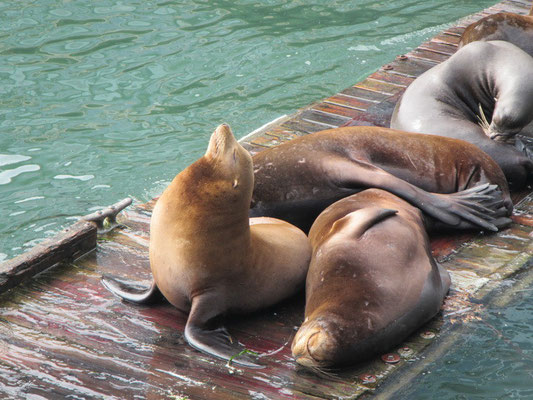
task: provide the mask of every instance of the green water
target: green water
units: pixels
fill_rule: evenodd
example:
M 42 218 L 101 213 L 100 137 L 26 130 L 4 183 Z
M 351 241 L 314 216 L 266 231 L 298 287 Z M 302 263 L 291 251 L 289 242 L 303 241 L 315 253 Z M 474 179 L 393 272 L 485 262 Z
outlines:
M 404 389 L 394 394 L 392 398 L 401 399 L 432 400 L 438 396 L 439 400 L 533 399 L 533 287 L 526 289 L 522 289 L 511 303 L 504 306 L 488 306 L 480 314 L 481 319 L 471 323 L 466 331 L 462 331 L 459 340 L 440 358 L 436 362 L 430 363 L 414 381 L 409 383 Z M 499 297 L 496 292 L 493 297 Z
M 51 235 L 80 216 L 129 196 L 143 203 L 158 194 L 177 172 L 201 155 L 211 132 L 221 122 L 228 122 L 239 137 L 270 121 L 354 84 L 397 55 L 415 47 L 461 17 L 490 5 L 491 1 L 404 0 L 400 1 L 175 1 L 26 1 L 0 1 L 0 216 L 0 260 L 22 253 L 43 238 Z
M 0 2 L 0 245 L 0 261 L 17 255 L 89 212 L 129 196 L 142 203 L 161 192 L 174 175 L 202 154 L 210 134 L 219 123 L 228 122 L 239 138 L 274 119 L 356 83 L 399 54 L 408 51 L 462 17 L 491 5 L 495 0 L 309 1 L 141 1 L 21 1 Z M 415 391 L 404 398 L 427 397 L 429 392 L 450 399 L 490 398 L 490 394 L 532 397 L 531 362 L 509 349 L 497 347 L 492 332 L 480 327 L 458 352 L 436 365 L 437 381 L 422 377 Z M 523 298 L 526 305 L 502 310 L 511 327 L 511 340 L 519 341 L 523 351 L 532 356 L 533 342 L 531 335 L 531 296 Z M 474 368 L 479 383 L 463 384 L 464 368 Z M 479 364 L 460 363 L 465 358 L 473 359 Z M 470 346 L 476 340 L 483 345 Z M 489 386 L 500 385 L 492 391 Z

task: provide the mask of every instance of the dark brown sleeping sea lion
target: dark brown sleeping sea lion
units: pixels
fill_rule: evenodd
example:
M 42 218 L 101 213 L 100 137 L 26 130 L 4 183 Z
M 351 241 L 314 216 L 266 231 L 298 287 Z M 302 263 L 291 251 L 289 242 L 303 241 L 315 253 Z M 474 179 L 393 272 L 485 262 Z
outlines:
M 273 304 L 293 294 L 303 287 L 311 255 L 310 241 L 301 230 L 283 221 L 270 218 L 249 219 L 248 215 L 254 182 L 252 159 L 248 152 L 237 142 L 227 125 L 220 125 L 212 135 L 206 154 L 176 176 L 157 201 L 151 219 L 149 253 L 154 282 L 148 291 L 135 295 L 112 280 L 105 279 L 104 283 L 113 293 L 126 300 L 140 303 L 149 301 L 159 290 L 172 305 L 189 314 L 185 330 L 185 337 L 189 344 L 200 350 L 228 361 L 244 349 L 240 345 L 231 345 L 227 334 L 220 324 L 220 317 L 230 313 L 248 313 Z M 235 358 L 234 362 L 249 366 L 257 366 L 247 356 Z
M 515 45 L 523 50 L 531 56 L 533 56 L 533 5 L 528 16 L 511 13 L 499 13 L 485 17 L 467 27 L 463 33 L 459 45 L 459 49 L 469 43 L 476 41 L 482 41 L 501 40 L 509 42 Z
M 336 202 L 321 213 L 313 225 L 309 235 L 314 250 L 306 282 L 306 296 L 305 319 L 293 340 L 292 349 L 293 355 L 298 363 L 308 367 L 326 368 L 354 364 L 386 351 L 402 342 L 406 337 L 434 316 L 438 312 L 450 285 L 449 275 L 431 256 L 429 241 L 420 211 L 394 195 L 377 189 L 370 189 Z
M 279 218 L 292 223 L 307 231 L 320 212 L 335 201 L 368 188 L 378 188 L 389 191 L 418 207 L 436 220 L 452 228 L 479 228 L 495 230 L 508 224 L 512 206 L 505 177 L 497 164 L 475 146 L 459 140 L 435 136 L 414 134 L 380 127 L 357 126 L 332 129 L 303 136 L 254 155 L 255 188 L 252 201 L 251 216 L 267 216 Z M 478 186 L 490 183 L 490 187 Z
M 500 41 L 472 42 L 461 49 L 447 60 L 420 75 L 406 90 L 395 108 L 391 122 L 392 128 L 414 132 L 439 135 L 462 139 L 474 144 L 491 156 L 500 165 L 512 188 L 517 189 L 523 187 L 533 173 L 533 152 L 520 141 L 516 141 L 516 147 L 511 144 L 516 135 L 533 120 L 533 58 L 511 43 Z M 480 125 L 481 114 L 485 114 L 487 123 Z

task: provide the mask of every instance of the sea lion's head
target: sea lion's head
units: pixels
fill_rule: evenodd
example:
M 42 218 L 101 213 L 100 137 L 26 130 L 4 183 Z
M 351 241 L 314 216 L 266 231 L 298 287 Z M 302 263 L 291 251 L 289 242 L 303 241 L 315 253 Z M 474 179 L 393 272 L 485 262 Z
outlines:
M 490 124 L 484 123 L 484 130 L 488 137 L 494 141 L 506 143 L 514 143 L 515 136 L 521 132 L 523 128 L 531 122 L 533 118 L 533 105 L 528 102 L 520 101 L 528 96 L 527 95 L 522 96 L 516 95 L 512 99 L 506 98 L 504 102 L 497 99 L 492 120 Z
M 513 143 L 516 135 L 520 132 L 525 125 L 521 123 L 517 123 L 509 118 L 501 118 L 496 120 L 496 117 L 495 117 L 488 128 L 485 132 L 489 138 L 497 142 L 508 143 Z
M 342 330 L 342 326 L 335 323 L 335 318 L 330 317 L 326 319 L 320 317 L 316 319 L 306 319 L 298 331 L 293 341 L 291 348 L 293 356 L 300 365 L 310 368 L 326 368 L 338 364 L 342 351 L 342 342 L 339 335 Z
M 209 177 L 209 183 L 205 188 L 214 199 L 224 197 L 226 204 L 232 204 L 231 199 L 237 200 L 242 199 L 249 203 L 252 194 L 254 178 L 253 173 L 253 167 L 251 155 L 237 142 L 228 124 L 221 124 L 215 130 L 211 136 L 208 147 L 204 156 L 200 161 L 201 167 L 196 169 L 202 170 L 204 175 Z

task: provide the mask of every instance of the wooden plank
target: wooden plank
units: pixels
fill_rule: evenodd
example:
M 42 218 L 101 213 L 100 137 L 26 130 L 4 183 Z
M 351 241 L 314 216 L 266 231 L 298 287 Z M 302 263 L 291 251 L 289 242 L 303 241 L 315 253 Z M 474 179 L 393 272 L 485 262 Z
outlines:
M 339 116 L 346 117 L 351 119 L 359 115 L 363 111 L 364 111 L 371 105 L 376 103 L 363 102 L 357 99 L 339 95 L 327 99 L 327 101 L 318 104 L 313 106 L 311 110 L 332 114 Z M 345 123 L 346 121 L 342 122 Z
M 127 198 L 102 210 L 97 211 L 82 218 L 82 220 L 66 228 L 56 235 L 35 246 L 29 251 L 12 259 L 0 264 L 0 294 L 16 286 L 22 282 L 55 265 L 60 262 L 69 262 L 96 248 L 96 240 L 98 228 L 103 229 L 104 220 L 108 220 L 114 225 L 116 216 L 121 210 L 131 204 L 132 200 Z
M 382 68 L 390 74 L 398 75 L 414 79 L 437 64 L 436 62 L 432 61 L 428 61 L 412 58 L 408 58 L 404 60 L 396 60 L 388 64 Z
M 69 395 L 87 398 L 154 398 L 186 395 L 190 398 L 250 398 L 256 392 L 268 398 L 306 399 L 317 398 L 354 398 L 371 392 L 418 359 L 423 351 L 434 342 L 435 333 L 444 332 L 457 321 L 462 324 L 459 313 L 475 304 L 468 299 L 476 292 L 464 291 L 464 284 L 455 279 L 455 288 L 446 300 L 443 316 L 434 319 L 391 352 L 400 356 L 398 364 L 388 364 L 379 357 L 369 362 L 329 374 L 322 374 L 300 368 L 291 359 L 290 342 L 303 317 L 304 298 L 302 294 L 268 310 L 248 316 L 228 320 L 226 325 L 233 337 L 252 350 L 267 354 L 261 361 L 267 366 L 260 370 L 229 368 L 222 362 L 197 352 L 183 341 L 183 332 L 186 316 L 166 303 L 149 306 L 135 306 L 120 302 L 104 289 L 99 281 L 100 274 L 116 272 L 119 264 L 128 278 L 144 283 L 150 276 L 146 251 L 137 253 L 138 261 L 131 257 L 131 246 L 118 245 L 115 239 L 121 233 L 109 232 L 99 246 L 99 251 L 78 261 L 75 268 L 66 264 L 56 271 L 45 272 L 39 279 L 19 288 L 15 296 L 4 297 L 2 304 L 2 321 L 10 327 L 0 331 L 4 349 L 0 348 L 0 390 L 17 398 L 39 395 L 46 398 Z M 479 235 L 473 245 L 443 256 L 442 262 L 457 278 L 470 275 L 481 281 L 496 273 L 506 277 L 520 266 L 514 261 L 524 254 L 530 254 L 532 226 L 514 224 L 510 229 L 495 235 Z M 134 209 L 124 214 L 120 219 L 133 233 L 143 236 L 148 228 L 145 218 Z M 517 213 L 522 214 L 533 206 L 532 198 L 517 207 Z M 487 240 L 490 246 L 482 246 Z
M 342 91 L 338 94 L 327 99 L 324 101 L 331 101 L 330 99 L 334 98 L 339 95 L 348 96 L 357 99 L 365 101 L 371 103 L 378 103 L 384 100 L 392 94 L 395 94 L 389 92 L 385 93 L 374 90 L 367 89 L 362 85 L 358 84 L 358 85 L 350 87 Z M 362 84 L 367 81 L 363 81 Z
M 341 126 L 351 119 L 351 118 L 333 114 L 327 112 L 317 111 L 311 108 L 301 112 L 299 116 L 304 121 L 316 123 L 322 125 L 322 129 L 336 128 Z
M 296 117 L 292 118 L 287 121 L 283 122 L 280 126 L 285 129 L 287 129 L 305 134 L 316 132 L 332 127 L 332 125 L 327 125 L 321 124 L 307 120 L 302 119 L 300 113 Z
M 397 102 L 403 91 L 391 96 L 390 96 L 385 100 L 368 108 L 365 113 L 347 122 L 344 126 L 350 126 L 371 125 L 376 126 L 389 127 L 393 111 Z
M 279 137 L 266 134 L 263 135 L 255 138 L 250 142 L 250 143 L 254 145 L 255 146 L 259 146 L 267 148 L 276 146 L 284 142 L 285 140 L 279 138 Z
M 433 51 L 429 49 L 418 48 L 408 53 L 407 57 L 415 58 L 420 60 L 432 62 L 439 63 L 448 59 L 450 55 L 437 52 Z
M 513 5 L 521 8 L 525 11 L 523 12 L 528 12 L 532 5 L 530 0 L 505 0 L 501 3 L 504 8 L 508 5 Z
M 381 69 L 374 73 L 368 76 L 367 80 L 372 80 L 385 83 L 394 85 L 401 88 L 400 90 L 404 89 L 416 78 L 404 76 L 397 74 L 393 74 L 381 68 Z
M 404 92 L 405 86 L 398 85 L 374 79 L 369 77 L 363 81 L 353 86 L 368 91 L 373 91 L 379 95 L 385 96 L 383 100 L 389 97 L 400 92 Z
M 447 44 L 453 46 L 457 46 L 460 40 L 460 37 L 452 35 L 449 35 L 445 33 L 441 33 L 433 38 L 432 40 L 441 43 Z
M 452 26 L 454 27 L 450 27 L 445 30 L 444 29 L 444 33 L 448 34 L 448 35 L 461 37 L 465 29 L 465 28 L 458 26 Z
M 456 51 L 457 47 L 446 44 L 441 43 L 434 41 L 424 42 L 420 47 L 419 45 L 418 49 L 425 50 L 429 50 L 433 52 L 438 53 L 449 56 L 453 55 Z
M 80 221 L 51 238 L 46 240 L 32 248 L 30 251 L 4 262 L 0 266 L 0 294 L 16 286 L 22 282 L 51 267 L 60 262 L 63 262 L 77 258 L 96 247 L 97 227 L 93 222 Z
M 531 2 L 527 3 L 522 2 L 518 1 L 514 1 L 504 0 L 504 1 L 495 5 L 490 9 L 495 9 L 499 12 L 507 12 L 520 14 L 524 15 L 528 13 L 531 6 Z

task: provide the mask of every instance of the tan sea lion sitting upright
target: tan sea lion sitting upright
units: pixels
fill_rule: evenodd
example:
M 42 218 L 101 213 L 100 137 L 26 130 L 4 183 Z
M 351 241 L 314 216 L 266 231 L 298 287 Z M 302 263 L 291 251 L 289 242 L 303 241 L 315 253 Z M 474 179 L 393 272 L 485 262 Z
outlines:
M 122 299 L 139 303 L 148 302 L 160 291 L 169 302 L 180 310 L 189 314 L 185 330 L 185 337 L 189 344 L 202 351 L 226 360 L 233 359 L 243 348 L 231 343 L 219 320 L 225 314 L 248 313 L 281 301 L 303 287 L 311 255 L 309 240 L 301 230 L 286 222 L 270 218 L 248 218 L 254 180 L 251 156 L 235 139 L 228 125 L 219 126 L 212 135 L 205 155 L 177 175 L 156 203 L 151 219 L 149 252 L 153 281 L 151 288 L 141 294 L 134 294 L 120 286 L 116 281 L 104 278 L 105 286 Z M 232 361 L 248 366 L 258 366 L 247 356 L 240 356 Z
M 425 230 L 423 213 L 405 201 L 387 192 L 376 189 L 370 189 L 338 201 L 322 212 L 313 225 L 309 235 L 314 250 L 306 282 L 305 320 L 293 340 L 292 351 L 297 362 L 307 367 L 328 368 L 358 363 L 372 357 L 383 353 L 398 344 L 438 312 L 450 285 L 449 274 L 432 258 L 428 237 Z

